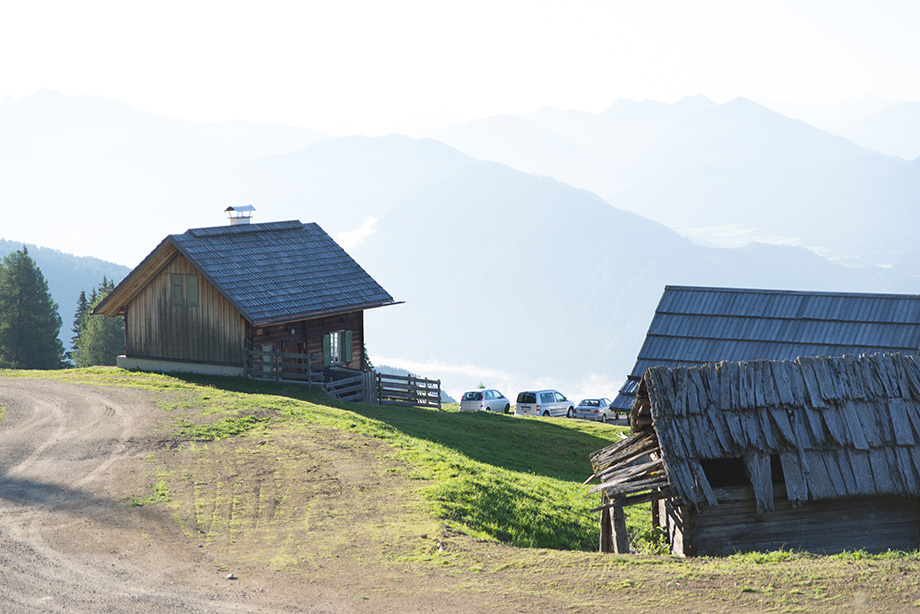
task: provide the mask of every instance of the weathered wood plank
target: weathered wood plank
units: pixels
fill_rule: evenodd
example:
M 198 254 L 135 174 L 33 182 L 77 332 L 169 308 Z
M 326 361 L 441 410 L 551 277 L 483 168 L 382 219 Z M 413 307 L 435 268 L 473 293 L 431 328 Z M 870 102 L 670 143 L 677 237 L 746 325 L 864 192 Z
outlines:
M 773 407 L 767 410 L 778 433 L 778 436 L 776 444 L 778 448 L 780 445 L 787 446 L 795 446 L 797 442 L 793 430 L 792 424 L 790 420 L 786 409 L 782 407 Z
M 917 547 L 919 539 L 920 511 L 917 501 L 900 497 L 867 497 L 822 501 L 806 501 L 796 508 L 787 500 L 777 499 L 777 510 L 759 516 L 755 515 L 752 489 L 743 489 L 748 491 L 746 503 L 735 503 L 739 498 L 721 499 L 722 505 L 718 508 L 702 508 L 694 517 L 695 539 L 699 554 L 723 555 L 738 550 L 767 550 L 782 547 L 824 552 L 860 549 L 876 552 L 892 549 L 912 549 Z
M 718 501 L 715 495 L 699 460 L 695 459 L 688 459 L 688 465 L 696 482 L 697 489 L 702 495 L 705 501 L 711 506 L 718 506 Z
M 830 406 L 820 413 L 820 417 L 824 420 L 824 424 L 834 443 L 838 445 L 847 445 L 851 444 L 846 427 L 842 421 L 842 417 L 836 406 Z
M 786 490 L 788 498 L 795 501 L 803 501 L 807 499 L 808 495 L 807 485 L 797 452 L 783 452 L 779 454 L 783 471 Z
M 593 513 L 614 507 L 616 504 L 624 507 L 668 499 L 674 497 L 672 492 L 667 486 L 662 486 L 661 488 L 640 494 L 627 496 L 617 497 L 615 501 L 611 502 L 607 502 L 600 506 L 589 511 Z
M 807 394 L 807 401 L 812 407 L 822 409 L 827 406 L 822 396 L 820 387 L 813 365 L 813 358 L 803 356 L 796 359 L 796 363 L 800 366 L 799 372 L 801 373 L 805 386 L 805 390 Z
M 758 514 L 762 514 L 767 511 L 773 510 L 774 506 L 773 484 L 772 479 L 770 461 L 770 455 L 765 453 L 749 453 L 743 457 L 749 476 L 751 480 L 756 501 Z
M 902 398 L 889 398 L 887 404 L 887 412 L 891 420 L 895 442 L 899 445 L 917 445 L 907 412 L 906 404 Z

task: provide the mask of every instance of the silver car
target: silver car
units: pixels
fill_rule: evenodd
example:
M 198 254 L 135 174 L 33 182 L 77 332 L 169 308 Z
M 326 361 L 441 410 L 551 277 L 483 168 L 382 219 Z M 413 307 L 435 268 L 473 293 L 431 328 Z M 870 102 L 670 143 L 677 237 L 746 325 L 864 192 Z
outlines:
M 573 403 L 558 391 L 550 389 L 545 390 L 523 391 L 518 394 L 515 406 L 515 415 L 528 415 L 562 417 L 573 415 Z
M 510 402 L 500 391 L 493 389 L 480 389 L 466 392 L 462 395 L 459 407 L 459 411 L 489 411 L 503 413 L 510 413 Z
M 582 400 L 574 409 L 573 416 L 574 418 L 605 422 L 605 423 L 614 418 L 614 416 L 619 417 L 619 413 L 611 408 L 611 401 L 606 398 L 588 398 Z

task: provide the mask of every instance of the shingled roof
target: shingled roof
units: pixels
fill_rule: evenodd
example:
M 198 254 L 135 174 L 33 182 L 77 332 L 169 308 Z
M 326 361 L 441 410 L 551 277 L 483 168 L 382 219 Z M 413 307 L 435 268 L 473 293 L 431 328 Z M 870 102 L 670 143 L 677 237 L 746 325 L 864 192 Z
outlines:
M 770 360 L 793 360 L 800 356 L 836 356 L 888 352 L 917 355 L 920 351 L 920 295 L 812 292 L 704 287 L 666 286 L 633 369 L 613 403 L 617 408 L 627 411 L 632 407 L 639 380 L 648 367 L 688 365 L 725 361 Z
M 176 252 L 185 257 L 253 325 L 292 321 L 320 315 L 372 308 L 393 303 L 394 299 L 318 225 L 291 221 L 191 229 L 184 233 L 167 236 L 93 312 L 115 315 L 121 311 L 147 280 L 155 276 Z
M 614 448 L 624 448 L 625 441 L 592 455 L 603 485 L 593 488 L 621 498 L 652 488 L 660 488 L 689 505 L 719 505 L 702 464 L 707 459 L 742 458 L 752 482 L 759 512 L 773 510 L 773 485 L 771 477 L 771 455 L 779 456 L 788 499 L 798 501 L 861 495 L 891 495 L 920 496 L 920 358 L 882 354 L 859 357 L 801 357 L 793 361 L 758 361 L 712 364 L 699 367 L 650 368 L 641 380 L 638 399 L 631 416 L 635 443 L 657 439 L 661 465 L 643 473 L 626 461 L 604 462 Z

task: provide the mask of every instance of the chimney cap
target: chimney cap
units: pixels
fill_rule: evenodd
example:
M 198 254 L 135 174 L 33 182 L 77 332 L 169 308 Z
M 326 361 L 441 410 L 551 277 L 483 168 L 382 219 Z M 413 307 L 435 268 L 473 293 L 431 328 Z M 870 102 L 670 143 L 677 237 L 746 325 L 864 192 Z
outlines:
M 250 220 L 252 213 L 255 209 L 252 205 L 240 205 L 236 206 L 230 206 L 225 209 L 225 212 L 228 212 L 231 225 L 244 224 L 248 224 Z

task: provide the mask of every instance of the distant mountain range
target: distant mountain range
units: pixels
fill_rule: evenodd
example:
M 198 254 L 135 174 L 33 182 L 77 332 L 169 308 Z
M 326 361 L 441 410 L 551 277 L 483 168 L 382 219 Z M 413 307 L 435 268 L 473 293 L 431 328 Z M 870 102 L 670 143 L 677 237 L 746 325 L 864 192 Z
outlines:
M 890 247 L 851 239 L 870 225 L 870 237 L 881 229 L 880 219 L 889 217 L 885 194 L 900 193 L 898 209 L 906 198 L 910 205 L 920 204 L 907 160 L 877 152 L 741 98 L 719 105 L 699 95 L 668 105 L 651 101 L 636 103 L 621 100 L 602 113 L 560 112 L 548 108 L 532 115 L 487 118 L 451 128 L 439 136 L 445 142 L 477 158 L 505 163 L 524 171 L 549 176 L 594 191 L 615 206 L 661 222 L 704 244 L 726 246 L 741 245 L 754 241 L 803 245 L 830 257 L 871 264 L 887 264 L 891 261 Z M 881 117 L 913 118 L 920 126 L 920 107 L 901 105 L 865 120 L 866 134 L 890 144 L 893 122 L 872 121 Z
M 877 153 L 742 99 L 721 106 L 698 96 L 673 104 L 619 102 L 600 115 L 546 109 L 528 116 L 491 118 L 445 131 L 442 141 L 401 136 L 333 138 L 293 127 L 252 124 L 200 124 L 151 116 L 121 104 L 86 96 L 71 97 L 44 91 L 21 101 L 0 105 L 0 200 L 5 203 L 2 234 L 16 250 L 22 241 L 134 266 L 168 234 L 223 223 L 227 205 L 254 204 L 255 222 L 294 219 L 319 222 L 403 305 L 370 311 L 367 317 L 367 345 L 374 361 L 441 379 L 451 396 L 483 383 L 512 396 L 524 386 L 553 386 L 570 395 L 613 395 L 632 366 L 664 285 L 679 284 L 850 291 L 918 291 L 912 234 L 919 164 Z M 822 255 L 885 266 L 844 267 L 800 246 L 754 243 L 734 249 L 699 246 L 669 228 L 718 228 L 739 243 L 752 236 L 822 248 Z M 68 331 L 78 291 L 128 268 L 103 263 L 76 286 L 65 289 L 59 279 L 71 273 L 45 269 Z

